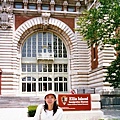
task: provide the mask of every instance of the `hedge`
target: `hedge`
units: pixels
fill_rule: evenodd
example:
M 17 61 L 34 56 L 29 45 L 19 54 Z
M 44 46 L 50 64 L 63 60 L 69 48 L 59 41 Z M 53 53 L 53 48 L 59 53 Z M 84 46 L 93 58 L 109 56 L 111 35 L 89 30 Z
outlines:
M 37 105 L 32 105 L 28 106 L 28 117 L 34 117 L 36 111 Z

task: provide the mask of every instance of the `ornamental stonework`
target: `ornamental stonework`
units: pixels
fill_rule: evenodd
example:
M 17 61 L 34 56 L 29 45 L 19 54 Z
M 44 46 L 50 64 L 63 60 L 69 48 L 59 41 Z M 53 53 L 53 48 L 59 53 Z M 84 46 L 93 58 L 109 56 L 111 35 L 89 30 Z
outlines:
M 12 9 L 11 2 L 7 3 L 6 4 L 6 0 L 2 0 L 1 2 L 0 11 L 0 28 L 3 30 L 8 30 L 6 29 L 11 28 L 10 22 L 13 17 L 12 14 Z

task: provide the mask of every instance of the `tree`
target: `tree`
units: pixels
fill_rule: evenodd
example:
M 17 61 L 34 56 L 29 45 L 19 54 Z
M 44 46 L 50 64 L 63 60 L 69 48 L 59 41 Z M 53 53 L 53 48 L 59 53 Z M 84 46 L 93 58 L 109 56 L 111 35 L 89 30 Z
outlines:
M 108 82 L 112 84 L 110 85 L 115 87 L 113 88 L 120 88 L 120 56 L 118 56 L 116 60 L 115 59 L 107 69 L 107 75 L 105 81 L 106 82 Z
M 81 18 L 80 16 L 79 20 L 77 24 L 78 24 L 79 28 L 77 29 L 83 37 L 85 41 L 87 41 L 89 47 L 93 46 L 94 44 L 97 45 L 101 46 L 101 49 L 104 49 L 105 44 L 106 45 L 109 47 L 112 45 L 115 49 L 116 51 L 120 51 L 120 0 L 99 0 L 99 6 L 90 9 L 83 12 Z M 120 55 L 118 52 L 118 56 L 116 58 L 107 69 L 107 75 L 105 81 L 107 81 L 111 83 L 111 86 L 114 86 L 115 88 L 120 86 Z

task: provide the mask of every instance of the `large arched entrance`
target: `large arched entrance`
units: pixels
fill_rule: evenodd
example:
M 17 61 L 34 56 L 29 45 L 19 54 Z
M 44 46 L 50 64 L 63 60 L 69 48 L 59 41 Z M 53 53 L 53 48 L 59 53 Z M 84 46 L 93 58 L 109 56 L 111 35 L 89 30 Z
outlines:
M 14 42 L 17 43 L 18 54 L 20 54 L 20 56 L 16 61 L 20 61 L 20 64 L 16 63 L 19 68 L 21 69 L 19 74 L 20 78 L 20 93 L 27 93 L 42 92 L 42 91 L 51 89 L 56 91 L 59 92 L 66 92 L 70 90 L 70 62 L 72 53 L 76 47 L 77 44 L 74 33 L 68 25 L 59 20 L 54 18 L 50 18 L 47 24 L 48 25 L 44 24 L 44 20 L 40 17 L 36 17 L 29 20 L 20 25 L 16 31 L 15 36 Z M 30 89 L 27 89 L 29 85 Z M 39 80 L 42 78 L 42 81 Z

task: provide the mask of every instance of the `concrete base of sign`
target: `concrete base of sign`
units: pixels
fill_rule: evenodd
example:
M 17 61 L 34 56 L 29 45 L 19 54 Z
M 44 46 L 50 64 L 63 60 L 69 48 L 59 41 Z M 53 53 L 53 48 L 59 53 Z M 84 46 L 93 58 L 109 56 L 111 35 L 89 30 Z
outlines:
M 104 118 L 103 112 L 99 110 L 95 111 L 64 111 L 63 115 L 63 119 L 61 120 L 99 120 Z M 29 117 L 25 120 L 33 120 L 33 117 Z
M 63 120 L 98 120 L 102 119 L 104 115 L 102 111 L 100 110 L 93 110 L 89 111 L 64 111 Z

